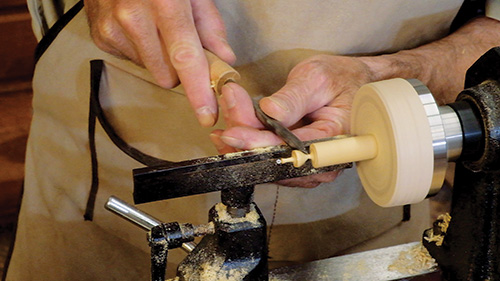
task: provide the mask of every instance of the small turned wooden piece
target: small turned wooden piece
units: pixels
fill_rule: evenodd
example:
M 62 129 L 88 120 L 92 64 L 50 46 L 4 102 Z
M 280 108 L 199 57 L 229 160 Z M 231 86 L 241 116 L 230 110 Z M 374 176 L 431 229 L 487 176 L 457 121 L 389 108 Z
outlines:
M 291 157 L 287 158 L 282 158 L 281 161 L 282 164 L 287 163 L 293 163 L 293 166 L 296 167 L 301 167 L 307 160 L 311 159 L 311 155 L 307 154 L 304 153 L 298 150 L 293 150 L 292 153 Z

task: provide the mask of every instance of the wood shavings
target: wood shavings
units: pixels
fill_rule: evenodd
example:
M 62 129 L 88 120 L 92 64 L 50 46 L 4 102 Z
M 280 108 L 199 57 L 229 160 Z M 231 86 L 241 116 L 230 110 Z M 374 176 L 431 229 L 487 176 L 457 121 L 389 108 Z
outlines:
M 249 273 L 248 268 L 243 267 L 231 269 L 227 271 L 220 270 L 220 266 L 215 265 L 208 263 L 201 265 L 202 269 L 200 276 L 200 281 L 210 281 L 214 280 L 223 281 L 239 281 L 243 279 Z
M 437 266 L 436 261 L 430 255 L 427 250 L 422 244 L 418 244 L 406 251 L 401 252 L 398 257 L 388 268 L 389 271 L 394 271 L 405 274 L 412 274 L 422 273 L 426 271 L 430 270 Z
M 214 280 L 221 281 L 239 281 L 244 279 L 253 268 L 258 264 L 258 260 L 253 260 L 249 263 L 245 262 L 240 264 L 235 261 L 229 266 L 224 264 L 224 258 L 220 256 L 214 256 L 211 260 L 201 263 L 197 268 L 190 268 L 194 271 L 184 272 L 182 281 L 183 280 L 214 281 Z
M 213 222 L 208 222 L 210 223 L 206 224 L 199 225 L 194 228 L 194 232 L 195 236 L 203 236 L 209 234 L 214 234 L 215 232 L 215 226 Z
M 442 246 L 444 238 L 446 234 L 449 224 L 451 220 L 451 217 L 449 213 L 445 213 L 438 216 L 433 228 L 429 231 L 428 230 L 427 236 L 423 238 L 429 242 L 435 242 L 436 246 Z
M 154 256 L 155 263 L 162 263 L 167 257 L 167 250 L 166 252 L 167 246 L 167 240 L 165 239 L 163 239 L 156 242 L 152 242 L 156 245 L 161 245 L 164 247 L 165 251 L 159 252 Z
M 258 224 L 259 215 L 255 209 L 254 205 L 250 205 L 250 212 L 246 213 L 245 217 L 239 218 L 233 218 L 227 211 L 227 206 L 221 203 L 219 203 L 215 205 L 215 209 L 217 212 L 218 216 L 218 220 L 229 223 L 234 224 L 232 223 L 248 222 L 254 224 Z
M 260 154 L 272 152 L 272 151 L 277 149 L 277 147 L 275 146 L 266 146 L 268 147 L 255 148 L 247 151 L 247 152 L 251 152 L 256 154 Z M 235 152 L 224 154 L 224 159 L 231 159 L 239 157 L 242 157 L 242 153 L 245 153 L 240 151 L 241 152 Z
M 449 213 L 445 213 L 438 216 L 437 221 L 439 222 L 438 224 L 441 230 L 441 232 L 446 233 L 447 231 L 447 229 L 451 220 L 451 216 Z

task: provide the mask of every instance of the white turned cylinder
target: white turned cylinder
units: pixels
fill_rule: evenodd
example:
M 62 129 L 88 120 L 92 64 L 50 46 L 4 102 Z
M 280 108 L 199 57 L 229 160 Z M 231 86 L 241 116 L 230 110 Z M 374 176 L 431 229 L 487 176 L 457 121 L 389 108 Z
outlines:
M 323 142 L 313 143 L 310 147 L 310 154 L 313 167 L 318 168 L 337 164 L 367 160 L 376 157 L 378 152 L 376 139 L 371 135 L 366 135 L 364 136 L 360 136 L 337 139 Z

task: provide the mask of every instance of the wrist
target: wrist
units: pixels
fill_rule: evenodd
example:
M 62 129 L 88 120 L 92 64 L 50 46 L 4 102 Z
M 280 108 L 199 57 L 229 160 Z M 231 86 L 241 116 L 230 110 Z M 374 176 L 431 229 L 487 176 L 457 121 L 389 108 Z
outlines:
M 423 66 L 422 61 L 417 54 L 414 54 L 408 51 L 403 50 L 393 54 L 390 54 L 375 56 L 360 57 L 360 59 L 368 68 L 372 78 L 372 82 L 394 78 L 416 78 L 425 82 L 428 80 L 427 75 Z

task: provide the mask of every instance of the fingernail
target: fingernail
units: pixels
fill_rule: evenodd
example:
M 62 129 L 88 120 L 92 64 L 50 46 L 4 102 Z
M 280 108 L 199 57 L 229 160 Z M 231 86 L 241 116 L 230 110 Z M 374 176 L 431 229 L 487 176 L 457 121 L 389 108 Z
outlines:
M 197 118 L 201 126 L 206 127 L 210 127 L 214 125 L 215 121 L 215 115 L 211 109 L 207 106 L 205 106 L 200 108 L 196 110 Z
M 226 145 L 221 139 L 219 135 L 212 133 L 209 136 L 216 149 L 219 150 L 223 149 Z
M 266 97 L 266 99 L 268 99 L 273 103 L 283 110 L 283 111 L 288 112 L 290 111 L 287 105 L 282 101 L 281 100 L 271 96 L 270 97 Z
M 228 85 L 224 85 L 222 88 L 223 98 L 226 104 L 228 110 L 236 106 L 236 100 L 234 96 L 234 92 L 232 88 Z
M 244 144 L 246 144 L 242 140 L 231 137 L 223 136 L 220 137 L 223 142 L 232 147 L 239 149 L 244 149 Z

